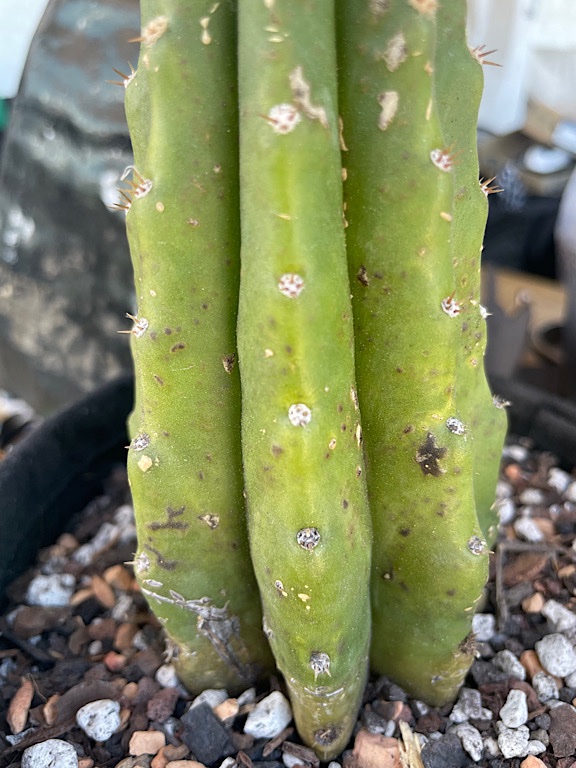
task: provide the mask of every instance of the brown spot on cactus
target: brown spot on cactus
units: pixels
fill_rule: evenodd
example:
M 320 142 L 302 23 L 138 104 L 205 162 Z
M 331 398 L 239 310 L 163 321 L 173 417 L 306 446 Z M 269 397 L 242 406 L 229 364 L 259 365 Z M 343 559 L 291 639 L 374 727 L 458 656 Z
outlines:
M 179 563 L 175 560 L 167 560 L 158 549 L 154 548 L 151 544 L 146 544 L 145 547 L 146 550 L 154 554 L 156 558 L 156 563 L 161 569 L 169 571 L 173 571 Z
M 401 528 L 400 531 L 400 535 L 405 538 L 409 536 L 411 532 L 411 529 L 409 528 Z
M 438 462 L 446 456 L 447 450 L 445 447 L 438 447 L 435 436 L 429 432 L 424 443 L 418 449 L 415 459 L 420 466 L 424 475 L 430 475 L 434 477 L 439 477 L 446 472 Z
M 277 459 L 284 452 L 282 447 L 278 445 L 274 444 L 271 447 L 271 452 Z
M 222 361 L 223 366 L 226 373 L 231 374 L 236 362 L 236 353 L 231 353 L 223 356 Z
M 186 344 L 183 342 L 178 342 L 171 347 L 171 352 L 175 353 L 176 352 L 180 351 L 186 348 Z
M 182 515 L 185 510 L 184 506 L 178 509 L 173 509 L 172 507 L 168 506 L 166 510 L 167 520 L 163 522 L 155 521 L 148 523 L 147 526 L 150 530 L 154 531 L 167 529 L 180 530 L 185 530 L 189 528 L 189 523 L 175 519 Z
M 341 729 L 336 726 L 332 727 L 315 730 L 314 737 L 317 744 L 324 748 L 328 747 L 340 738 Z
M 363 286 L 368 287 L 369 283 L 368 274 L 365 266 L 361 265 L 356 275 L 356 278 Z

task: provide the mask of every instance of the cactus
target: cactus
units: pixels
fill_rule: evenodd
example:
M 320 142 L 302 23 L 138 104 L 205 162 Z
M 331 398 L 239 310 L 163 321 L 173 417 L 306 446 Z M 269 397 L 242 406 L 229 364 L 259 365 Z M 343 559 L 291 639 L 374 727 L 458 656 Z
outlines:
M 360 425 L 355 387 L 352 322 L 343 227 L 333 3 L 328 0 L 307 4 L 276 0 L 271 9 L 259 0 L 243 0 L 239 7 L 239 51 L 242 250 L 238 342 L 242 389 L 243 445 L 251 554 L 262 597 L 267 633 L 279 667 L 286 680 L 299 733 L 326 760 L 340 752 L 350 737 L 366 678 L 370 627 L 369 582 L 370 523 L 364 480 Z
M 479 61 L 465 46 L 465 0 L 338 0 L 241 0 L 142 0 L 143 29 L 138 69 L 123 78 L 135 164 L 120 206 L 126 210 L 138 305 L 130 334 L 137 379 L 128 466 L 139 535 L 135 566 L 140 586 L 165 628 L 182 681 L 193 693 L 213 685 L 238 691 L 272 669 L 272 656 L 284 677 L 301 737 L 326 761 L 345 748 L 355 722 L 370 661 L 374 671 L 387 673 L 414 695 L 436 705 L 454 698 L 472 659 L 471 617 L 483 589 L 496 520 L 490 508 L 504 427 L 502 411 L 494 408 L 482 368 L 486 320 L 479 299 L 479 258 L 489 185 L 478 185 L 474 125 L 481 80 Z
M 453 699 L 472 661 L 471 618 L 487 577 L 488 549 L 476 510 L 474 472 L 483 461 L 483 444 L 476 445 L 475 411 L 486 391 L 481 366 L 481 339 L 469 341 L 483 324 L 477 279 L 466 285 L 466 274 L 472 265 L 477 273 L 485 208 L 473 202 L 482 191 L 461 190 L 478 171 L 470 128 L 475 116 L 473 108 L 461 119 L 457 107 L 446 108 L 468 85 L 449 93 L 450 72 L 457 81 L 464 66 L 476 65 L 467 49 L 438 34 L 436 0 L 394 0 L 362 4 L 349 0 L 339 0 L 341 59 L 340 95 L 346 145 L 347 242 L 355 321 L 357 371 L 367 459 L 367 476 L 374 531 L 372 583 L 373 631 L 371 660 L 374 670 L 390 675 L 415 696 L 437 705 Z M 446 1 L 447 9 L 463 23 L 464 3 Z M 473 218 L 473 229 L 466 233 L 467 217 Z M 469 372 L 472 354 L 477 365 Z M 466 131 L 466 145 L 459 144 Z
M 133 257 L 138 310 L 131 337 L 137 384 L 135 411 L 131 419 L 132 438 L 128 455 L 129 478 L 136 513 L 139 547 L 134 566 L 141 587 L 166 630 L 181 679 L 193 692 L 216 686 L 238 691 L 255 681 L 270 664 L 269 650 L 261 629 L 261 609 L 249 555 L 245 527 L 241 460 L 239 375 L 235 361 L 235 322 L 238 291 L 239 227 L 237 151 L 236 69 L 234 59 L 224 54 L 235 45 L 235 15 L 224 4 L 212 13 L 213 3 L 143 0 L 141 53 L 137 73 L 126 79 L 126 108 L 136 161 L 129 190 L 125 195 L 128 233 Z

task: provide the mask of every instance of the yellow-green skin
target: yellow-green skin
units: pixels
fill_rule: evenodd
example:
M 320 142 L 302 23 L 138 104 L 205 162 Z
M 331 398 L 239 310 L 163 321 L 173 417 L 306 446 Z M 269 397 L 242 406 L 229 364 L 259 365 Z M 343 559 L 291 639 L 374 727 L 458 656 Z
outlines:
M 368 486 L 374 533 L 371 585 L 373 620 L 371 663 L 374 671 L 391 676 L 412 695 L 438 706 L 454 698 L 472 661 L 471 619 L 488 574 L 488 549 L 476 514 L 474 481 L 475 445 L 467 391 L 459 386 L 462 351 L 460 274 L 455 267 L 451 245 L 454 223 L 454 161 L 458 163 L 458 148 L 446 147 L 435 84 L 437 50 L 436 3 L 431 0 L 395 0 L 360 3 L 355 0 L 338 0 L 341 111 L 348 152 L 344 153 L 348 256 L 353 298 L 358 385 L 364 428 Z M 466 306 L 466 313 L 480 312 L 479 306 Z
M 262 597 L 267 634 L 279 668 L 285 677 L 299 734 L 326 761 L 345 748 L 355 723 L 366 678 L 370 627 L 369 593 L 370 523 L 364 481 L 361 432 L 355 388 L 353 334 L 343 228 L 333 6 L 331 0 L 274 0 L 242 0 L 239 9 L 240 127 L 242 246 L 238 339 L 243 401 L 242 429 L 249 530 L 252 558 Z
M 498 529 L 498 515 L 494 506 L 496 485 L 507 422 L 505 410 L 493 398 L 485 376 L 483 362 L 486 344 L 486 320 L 478 310 L 481 291 L 481 275 L 480 270 L 482 241 L 488 210 L 487 197 L 489 186 L 480 184 L 477 151 L 477 114 L 483 87 L 481 58 L 468 50 L 466 36 L 467 0 L 454 0 L 449 3 L 441 3 L 437 12 L 438 37 L 435 62 L 435 94 L 445 147 L 452 147 L 455 154 L 453 173 L 455 183 L 450 242 L 457 285 L 456 295 L 463 309 L 459 319 L 462 335 L 458 350 L 461 356 L 456 387 L 462 394 L 459 400 L 474 443 L 474 478 L 476 505 L 479 522 L 489 547 L 494 546 Z
M 239 274 L 239 228 L 236 79 L 235 56 L 235 14 L 228 3 L 215 4 L 204 0 L 142 0 L 142 51 L 136 75 L 126 82 L 126 109 L 134 148 L 135 168 L 127 224 L 134 267 L 138 314 L 131 337 L 136 377 L 136 409 L 131 419 L 132 439 L 128 453 L 128 470 L 136 517 L 138 540 L 135 569 L 139 584 L 165 629 L 181 680 L 191 692 L 225 686 L 232 694 L 248 687 L 273 665 L 261 624 L 261 607 L 250 561 L 245 524 L 240 436 L 240 388 L 235 356 L 235 329 Z

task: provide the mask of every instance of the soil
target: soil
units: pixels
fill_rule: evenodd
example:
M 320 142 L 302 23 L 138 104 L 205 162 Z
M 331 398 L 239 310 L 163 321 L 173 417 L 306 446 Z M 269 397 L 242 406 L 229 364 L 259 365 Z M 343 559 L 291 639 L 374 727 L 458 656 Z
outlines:
M 248 714 L 271 690 L 282 690 L 281 680 L 272 679 L 269 686 L 208 711 L 196 734 L 210 740 L 211 727 L 224 737 L 221 748 L 207 752 L 190 736 L 193 725 L 187 712 L 190 702 L 164 658 L 160 629 L 138 589 L 130 563 L 136 546 L 125 470 L 119 465 L 109 478 L 105 495 L 92 502 L 55 544 L 41 552 L 36 566 L 13 583 L 9 591 L 10 608 L 0 619 L 0 768 L 19 767 L 26 749 L 51 739 L 60 739 L 74 746 L 80 768 L 216 768 L 318 766 L 317 758 L 300 743 L 291 723 L 273 738 L 256 739 L 243 731 Z M 465 684 L 465 693 L 455 708 L 432 709 L 412 699 L 386 678 L 372 679 L 367 687 L 355 735 L 337 763 L 345 768 L 396 768 L 404 748 L 404 764 L 413 768 L 520 768 L 576 768 L 576 673 L 567 670 L 551 675 L 542 669 L 542 659 L 535 650 L 542 638 L 562 636 L 571 647 L 576 641 L 576 475 L 557 468 L 555 456 L 533 450 L 521 440 L 511 440 L 505 450 L 498 493 L 502 527 L 483 606 L 476 621 L 478 655 Z M 121 727 L 102 743 L 91 738 L 76 723 L 76 713 L 84 704 L 105 699 L 119 702 Z M 70 596 L 59 606 L 34 605 L 27 591 L 37 575 L 65 574 Z M 524 729 L 527 738 L 511 757 L 502 755 L 502 731 L 512 731 L 512 739 Z M 527 703 L 527 713 L 510 726 L 505 707 L 513 700 Z M 146 742 L 149 730 L 161 736 Z M 543 678 L 552 687 L 545 693 Z

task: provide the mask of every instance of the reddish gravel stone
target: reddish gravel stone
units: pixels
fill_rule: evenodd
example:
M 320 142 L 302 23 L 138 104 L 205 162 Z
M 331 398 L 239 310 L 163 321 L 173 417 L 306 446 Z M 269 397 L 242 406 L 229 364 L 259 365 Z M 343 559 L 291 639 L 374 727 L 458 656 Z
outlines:
M 576 751 L 576 712 L 569 704 L 562 704 L 550 710 L 550 715 L 551 721 L 549 735 L 551 745 L 553 750 L 553 754 L 557 757 L 564 757 L 573 756 Z

